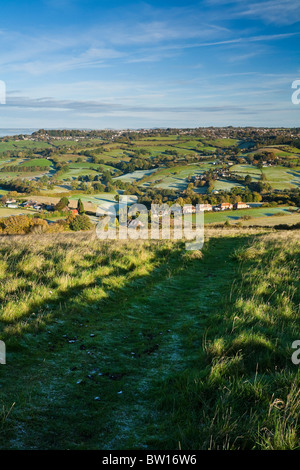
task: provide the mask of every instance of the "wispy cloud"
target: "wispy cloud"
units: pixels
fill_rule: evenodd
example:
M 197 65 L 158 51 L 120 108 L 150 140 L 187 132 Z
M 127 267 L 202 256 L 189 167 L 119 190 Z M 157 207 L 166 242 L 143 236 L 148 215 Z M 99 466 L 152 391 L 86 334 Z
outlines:
M 246 2 L 243 0 L 206 0 L 206 4 L 216 8 L 216 6 L 225 6 L 228 8 L 221 10 L 225 18 L 242 18 L 259 19 L 268 24 L 283 25 L 291 25 L 300 22 L 300 5 L 299 0 L 263 0 L 259 1 L 255 0 L 249 0 Z
M 21 97 L 9 97 L 7 101 L 7 106 L 10 107 L 17 108 L 55 110 L 53 111 L 62 110 L 60 111 L 69 110 L 77 111 L 81 113 L 96 113 L 103 112 L 108 113 L 118 111 L 133 111 L 137 113 L 141 112 L 154 113 L 169 113 L 167 112 L 176 113 L 207 112 L 217 112 L 232 111 L 244 113 L 250 110 L 246 107 L 231 105 L 207 106 L 133 106 L 116 103 L 103 103 L 95 101 L 57 100 L 49 98 L 32 99 L 20 96 Z

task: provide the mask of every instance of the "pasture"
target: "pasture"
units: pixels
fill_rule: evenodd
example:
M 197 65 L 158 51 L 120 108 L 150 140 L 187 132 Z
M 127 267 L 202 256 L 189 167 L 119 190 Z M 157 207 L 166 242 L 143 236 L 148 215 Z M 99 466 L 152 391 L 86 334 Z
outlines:
M 46 159 L 40 158 L 35 158 L 37 159 L 32 159 L 24 161 L 25 162 L 20 163 L 20 167 L 32 167 L 36 166 L 41 167 L 45 167 L 45 169 L 49 168 L 52 166 L 52 162 Z
M 280 167 L 274 166 L 276 167 L 269 167 L 261 169 L 266 176 L 267 182 L 271 185 L 273 189 L 284 190 L 282 189 L 299 188 L 300 186 L 300 167 L 292 168 Z
M 299 214 L 295 214 L 292 208 L 283 206 L 281 207 L 259 207 L 247 209 L 233 210 L 222 211 L 216 212 L 204 212 L 204 218 L 205 224 L 217 224 L 226 222 L 227 220 L 232 223 L 242 222 L 243 226 L 246 221 L 248 225 L 255 225 L 257 220 L 255 219 L 264 218 L 268 222 L 272 217 L 272 226 L 282 222 L 276 222 L 280 218 L 277 214 L 282 214 L 282 217 L 288 217 L 292 224 L 300 218 Z M 187 219 L 195 221 L 195 215 L 186 215 Z M 247 221 L 241 220 L 244 216 L 251 217 L 251 219 Z M 275 222 L 273 224 L 273 217 Z M 273 216 L 276 214 L 276 217 Z

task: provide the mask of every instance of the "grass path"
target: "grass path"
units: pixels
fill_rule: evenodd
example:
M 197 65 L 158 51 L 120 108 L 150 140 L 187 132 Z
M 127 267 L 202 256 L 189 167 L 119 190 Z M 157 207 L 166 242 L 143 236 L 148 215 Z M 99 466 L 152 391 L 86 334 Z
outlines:
M 151 435 L 153 448 L 176 448 L 177 442 L 170 442 L 167 416 L 160 416 L 153 401 L 153 395 L 156 383 L 156 392 L 162 389 L 164 380 L 179 372 L 184 371 L 197 356 L 205 331 L 207 318 L 219 308 L 222 299 L 229 294 L 232 282 L 236 273 L 229 256 L 232 248 L 232 240 L 228 239 L 219 240 L 215 239 L 204 252 L 204 257 L 202 261 L 196 260 L 189 268 L 181 270 L 178 274 L 169 276 L 156 284 L 133 304 L 126 306 L 128 316 L 132 311 L 136 323 L 141 326 L 141 330 L 149 330 L 149 336 L 156 338 L 157 344 L 149 348 L 149 352 L 145 355 L 139 351 L 139 359 L 133 361 L 134 373 L 126 385 L 131 398 L 126 401 L 126 407 L 118 407 L 113 414 L 112 426 L 117 426 L 118 431 L 113 439 L 106 448 L 123 448 L 147 446 Z M 245 240 L 238 240 L 237 245 L 244 244 Z M 216 290 L 216 279 L 218 279 L 218 287 Z M 168 394 L 172 394 L 172 390 L 168 390 Z

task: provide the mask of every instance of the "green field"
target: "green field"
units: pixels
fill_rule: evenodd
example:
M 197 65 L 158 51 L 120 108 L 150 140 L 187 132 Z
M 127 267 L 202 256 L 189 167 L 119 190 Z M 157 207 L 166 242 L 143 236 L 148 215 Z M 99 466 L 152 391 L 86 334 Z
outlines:
M 240 184 L 235 181 L 227 180 L 223 179 L 221 180 L 217 180 L 215 181 L 213 186 L 214 190 L 221 191 L 229 191 L 233 189 L 235 187 L 242 187 L 244 186 Z
M 261 178 L 262 171 L 255 166 L 251 165 L 242 164 L 238 165 L 234 165 L 230 168 L 230 172 L 231 172 L 240 176 L 244 178 L 248 175 L 255 181 L 257 181 Z
M 25 171 L 21 171 L 21 169 L 17 172 L 1 172 L 0 174 L 0 178 L 3 179 L 15 179 L 20 178 L 26 180 L 26 179 L 30 180 L 37 179 L 45 174 L 45 172 L 48 172 L 48 170 L 45 166 L 45 170 L 33 171 L 35 172 L 29 171 L 31 172 Z
M 55 174 L 55 179 L 58 181 L 64 181 L 68 179 L 76 179 L 80 176 L 90 176 L 94 177 L 99 174 L 99 172 L 95 170 L 86 168 L 70 168 L 70 169 L 57 176 Z
M 267 176 L 267 182 L 270 183 L 273 189 L 278 189 L 280 190 L 294 188 L 300 188 L 300 167 L 290 169 L 283 167 L 268 167 L 262 169 L 263 173 Z
M 218 147 L 225 148 L 229 147 L 236 146 L 239 144 L 239 141 L 235 139 L 223 138 L 224 139 L 205 140 L 204 142 L 209 145 Z
M 40 159 L 36 158 L 37 159 L 28 160 L 24 162 L 19 165 L 21 167 L 25 167 L 36 166 L 43 167 L 48 168 L 46 167 L 51 167 L 52 165 L 51 161 L 41 158 Z
M 71 168 L 69 169 L 87 169 L 85 168 L 97 170 L 98 169 L 100 165 L 98 164 L 86 162 L 82 162 L 78 163 L 74 162 L 75 163 L 70 163 L 69 167 Z
M 205 213 L 205 223 L 216 223 L 223 222 L 227 220 L 230 222 L 234 222 L 238 221 L 241 217 L 245 216 L 249 216 L 254 219 L 262 217 L 271 217 L 278 213 L 282 213 L 282 215 L 287 215 L 291 213 L 288 207 L 284 207 L 266 208 L 262 207 L 260 208 L 235 210 L 229 211 L 219 212 Z
M 285 207 L 259 207 L 255 208 L 236 210 L 232 210 L 216 212 L 205 212 L 204 215 L 205 224 L 214 224 L 223 223 L 227 220 L 232 223 L 235 223 L 240 221 L 249 225 L 255 225 L 258 218 L 263 218 L 267 220 L 270 218 L 274 219 L 276 221 L 281 217 L 278 216 L 274 217 L 275 214 L 281 214 L 287 219 L 291 218 L 291 223 L 295 223 L 299 220 L 300 215 L 294 213 L 293 208 Z M 195 222 L 195 216 L 190 215 L 186 215 L 188 221 L 191 219 Z M 248 221 L 240 220 L 240 219 L 245 216 L 248 216 L 252 218 Z M 280 223 L 280 222 L 275 222 L 275 224 Z
M 149 176 L 157 172 L 157 169 L 152 169 L 154 170 L 138 170 L 134 172 L 130 173 L 127 173 L 121 176 L 115 178 L 116 180 L 120 180 L 124 182 L 129 182 L 131 183 L 135 181 L 138 181 L 147 176 Z
M 22 150 L 36 150 L 50 148 L 52 147 L 52 145 L 46 142 L 22 141 L 24 140 L 18 141 L 11 140 L 7 142 L 0 142 L 0 154 L 1 152 L 12 151 L 17 151 L 15 150 L 22 152 Z

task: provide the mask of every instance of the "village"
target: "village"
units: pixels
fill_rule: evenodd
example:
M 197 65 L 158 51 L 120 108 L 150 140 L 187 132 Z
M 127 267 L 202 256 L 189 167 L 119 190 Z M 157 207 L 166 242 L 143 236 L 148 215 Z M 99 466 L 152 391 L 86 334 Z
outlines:
M 42 203 L 32 200 L 24 201 L 20 203 L 15 199 L 12 198 L 8 199 L 6 197 L 2 197 L 0 201 L 3 206 L 9 209 L 17 209 L 21 208 L 26 209 L 30 209 L 40 213 L 47 212 L 51 213 L 57 210 L 55 203 Z M 79 214 L 78 209 L 66 207 L 60 211 L 65 212 L 72 213 L 74 216 Z
M 207 212 L 212 211 L 219 212 L 217 211 L 234 210 L 247 209 L 251 207 L 251 206 L 243 202 L 238 202 L 234 204 L 228 203 L 229 202 L 224 202 L 218 205 L 204 204 L 199 204 L 198 206 L 200 211 Z M 187 207 L 183 207 L 183 213 L 186 214 L 190 213 L 191 214 L 196 213 L 196 210 L 197 211 L 195 206 L 185 206 Z
M 17 208 L 31 209 L 37 212 L 54 212 L 56 209 L 56 205 L 53 203 L 41 203 L 33 200 L 29 200 L 18 203 L 16 199 L 10 198 L 2 197 L 0 201 L 3 206 L 9 209 L 19 209 Z M 234 204 L 228 202 L 224 202 L 218 205 L 204 204 L 198 204 L 198 210 L 203 212 L 216 211 L 234 210 L 247 209 L 251 207 L 251 206 L 243 202 L 238 202 Z M 187 205 L 183 207 L 183 214 L 194 214 L 197 210 L 195 206 L 191 205 Z M 74 215 L 78 215 L 78 210 L 73 208 L 65 207 L 64 211 L 70 212 Z M 165 214 L 160 213 L 161 216 Z

